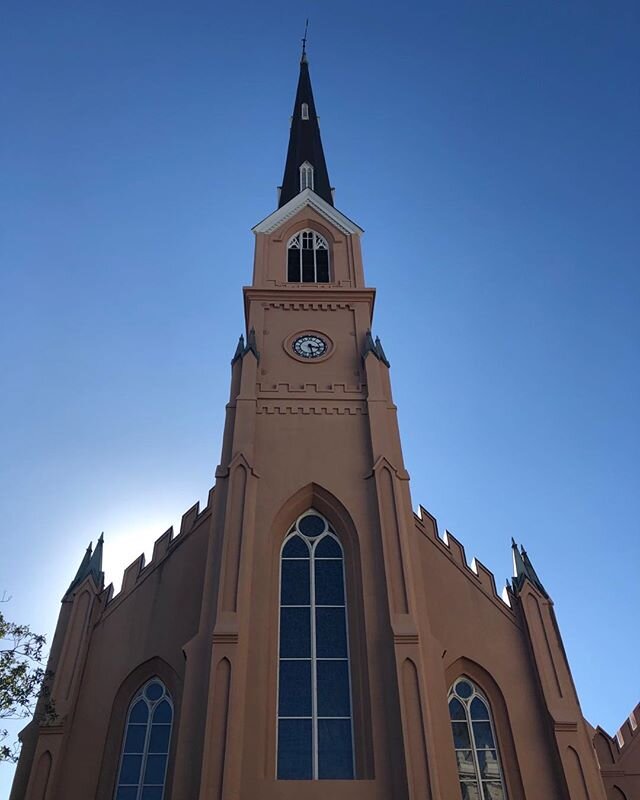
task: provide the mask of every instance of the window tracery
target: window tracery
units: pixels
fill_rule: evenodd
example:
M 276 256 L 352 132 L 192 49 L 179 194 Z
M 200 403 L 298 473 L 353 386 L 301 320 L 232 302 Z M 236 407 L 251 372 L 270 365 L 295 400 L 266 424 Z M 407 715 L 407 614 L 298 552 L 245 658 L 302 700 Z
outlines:
M 493 722 L 488 702 L 477 686 L 465 676 L 456 681 L 450 691 L 448 700 L 462 800 L 506 800 L 506 793 Z
M 128 710 L 123 747 L 118 772 L 118 776 L 114 800 L 162 800 L 164 795 L 169 749 L 173 718 L 173 706 L 171 698 L 164 684 L 155 676 L 145 684 L 135 695 Z
M 319 283 L 329 282 L 329 249 L 327 241 L 317 233 L 309 228 L 299 232 L 289 240 L 287 247 L 287 278 L 288 282 Z
M 281 549 L 278 697 L 277 774 L 278 779 L 350 779 L 354 777 L 354 764 L 351 695 L 343 550 L 338 538 L 325 519 L 313 509 L 301 516 L 289 531 Z

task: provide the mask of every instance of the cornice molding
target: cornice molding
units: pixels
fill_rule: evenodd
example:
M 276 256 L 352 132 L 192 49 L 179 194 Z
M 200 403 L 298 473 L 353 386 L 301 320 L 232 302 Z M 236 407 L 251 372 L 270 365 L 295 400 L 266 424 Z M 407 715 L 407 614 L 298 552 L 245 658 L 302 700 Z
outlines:
M 305 189 L 280 208 L 268 216 L 251 229 L 256 234 L 270 234 L 294 216 L 305 207 L 310 207 L 339 229 L 343 233 L 349 235 L 362 235 L 365 231 L 354 222 L 324 200 L 310 189 Z

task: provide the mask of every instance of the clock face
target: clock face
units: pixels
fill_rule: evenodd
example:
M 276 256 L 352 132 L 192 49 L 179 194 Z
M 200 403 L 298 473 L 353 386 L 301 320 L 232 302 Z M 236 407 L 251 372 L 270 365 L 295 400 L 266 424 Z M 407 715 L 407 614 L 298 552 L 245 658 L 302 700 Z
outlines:
M 320 337 L 312 335 L 304 335 L 295 339 L 292 344 L 293 349 L 296 354 L 301 357 L 310 359 L 317 358 L 324 355 L 327 351 L 327 343 Z

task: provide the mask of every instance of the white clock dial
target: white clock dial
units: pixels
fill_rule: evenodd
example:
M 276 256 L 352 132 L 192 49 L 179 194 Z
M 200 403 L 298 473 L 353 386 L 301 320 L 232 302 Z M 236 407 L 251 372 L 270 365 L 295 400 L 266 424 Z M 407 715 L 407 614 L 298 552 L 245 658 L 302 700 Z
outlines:
M 317 358 L 325 354 L 327 350 L 327 343 L 320 337 L 312 335 L 304 335 L 295 339 L 293 343 L 293 349 L 296 354 L 301 357 L 310 359 Z

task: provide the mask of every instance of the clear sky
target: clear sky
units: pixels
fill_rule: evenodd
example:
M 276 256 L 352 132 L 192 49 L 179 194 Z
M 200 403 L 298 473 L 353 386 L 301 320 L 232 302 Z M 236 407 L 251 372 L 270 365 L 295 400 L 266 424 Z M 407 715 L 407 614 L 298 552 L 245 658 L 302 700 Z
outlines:
M 554 602 L 586 718 L 613 733 L 640 698 L 638 626 L 639 486 L 640 114 L 638 101 L 640 6 L 637 2 L 407 2 L 208 3 L 183 0 L 25 2 L 5 1 L 0 18 L 0 247 L 2 536 L 0 590 L 11 596 L 6 615 L 51 635 L 60 601 L 89 541 L 105 530 L 107 580 L 119 585 L 123 568 L 198 500 L 204 503 L 218 460 L 231 357 L 243 324 L 240 287 L 251 280 L 253 238 L 249 228 L 273 210 L 282 174 L 304 17 L 310 15 L 309 51 L 313 84 L 337 206 L 366 229 L 363 245 L 367 280 L 378 289 L 375 327 L 389 356 L 414 504 L 421 503 L 495 573 L 500 586 L 511 572 L 510 536 L 524 543 Z M 0 766 L 0 792 L 8 790 L 11 768 Z

